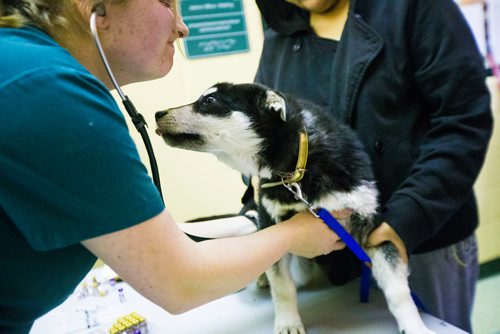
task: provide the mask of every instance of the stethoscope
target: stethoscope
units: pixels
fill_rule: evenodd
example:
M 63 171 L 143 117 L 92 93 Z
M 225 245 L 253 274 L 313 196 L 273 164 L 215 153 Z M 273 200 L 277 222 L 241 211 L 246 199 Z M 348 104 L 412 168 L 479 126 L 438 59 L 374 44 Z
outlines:
M 96 16 L 106 16 L 106 11 L 104 6 L 102 3 L 95 6 L 92 11 L 90 18 L 90 29 L 99 54 L 115 89 L 120 97 L 125 108 L 137 130 L 140 134 L 142 138 L 148 154 L 153 180 L 163 200 L 159 172 L 152 145 L 146 129 L 147 125 L 143 116 L 139 113 L 137 111 L 130 99 L 124 94 L 117 82 L 108 62 L 100 41 L 96 27 Z

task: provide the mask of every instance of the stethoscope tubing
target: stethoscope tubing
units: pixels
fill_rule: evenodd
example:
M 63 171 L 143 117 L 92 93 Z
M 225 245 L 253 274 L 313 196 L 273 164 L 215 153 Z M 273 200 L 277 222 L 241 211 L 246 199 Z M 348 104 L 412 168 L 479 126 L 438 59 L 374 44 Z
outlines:
M 148 154 L 151 170 L 153 181 L 163 201 L 160 177 L 154 152 L 146 127 L 147 125 L 143 116 L 137 112 L 137 111 L 131 100 L 122 91 L 112 71 L 100 41 L 96 26 L 96 18 L 99 14 L 94 10 L 91 15 L 90 20 L 90 29 L 99 54 L 101 58 L 112 84 L 120 97 L 125 108 L 135 126 L 142 138 Z

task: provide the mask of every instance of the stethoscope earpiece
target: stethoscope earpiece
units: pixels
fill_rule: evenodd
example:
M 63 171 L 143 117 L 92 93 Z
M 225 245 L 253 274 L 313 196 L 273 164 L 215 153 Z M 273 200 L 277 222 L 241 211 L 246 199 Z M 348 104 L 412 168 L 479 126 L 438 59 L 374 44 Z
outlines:
M 93 7 L 92 12 L 93 14 L 94 12 L 99 16 L 104 16 L 106 15 L 106 11 L 105 7 L 103 3 L 98 3 Z

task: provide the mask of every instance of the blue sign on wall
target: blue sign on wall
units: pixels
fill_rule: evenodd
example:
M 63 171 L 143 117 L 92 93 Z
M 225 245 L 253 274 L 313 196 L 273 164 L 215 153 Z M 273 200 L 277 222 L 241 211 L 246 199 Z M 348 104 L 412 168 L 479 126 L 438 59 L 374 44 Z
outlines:
M 241 0 L 180 0 L 180 11 L 183 18 L 190 31 L 189 37 L 185 38 L 184 42 L 188 58 L 195 58 L 242 52 L 249 50 L 245 19 Z

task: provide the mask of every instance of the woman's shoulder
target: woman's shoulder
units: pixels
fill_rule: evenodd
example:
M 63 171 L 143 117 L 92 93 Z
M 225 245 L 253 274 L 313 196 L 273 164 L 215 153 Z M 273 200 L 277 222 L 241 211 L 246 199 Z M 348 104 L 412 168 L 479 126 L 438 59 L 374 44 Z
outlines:
M 73 76 L 76 80 L 84 78 L 87 80 L 98 82 L 69 52 L 43 31 L 30 26 L 21 28 L 4 28 L 0 29 L 0 42 L 3 46 L 0 49 L 0 57 L 2 61 L 0 64 L 0 90 L 7 85 L 22 81 L 24 85 L 29 85 L 31 78 L 40 77 L 44 75 L 48 76 L 46 84 L 52 83 L 49 80 L 52 76 L 65 74 Z

